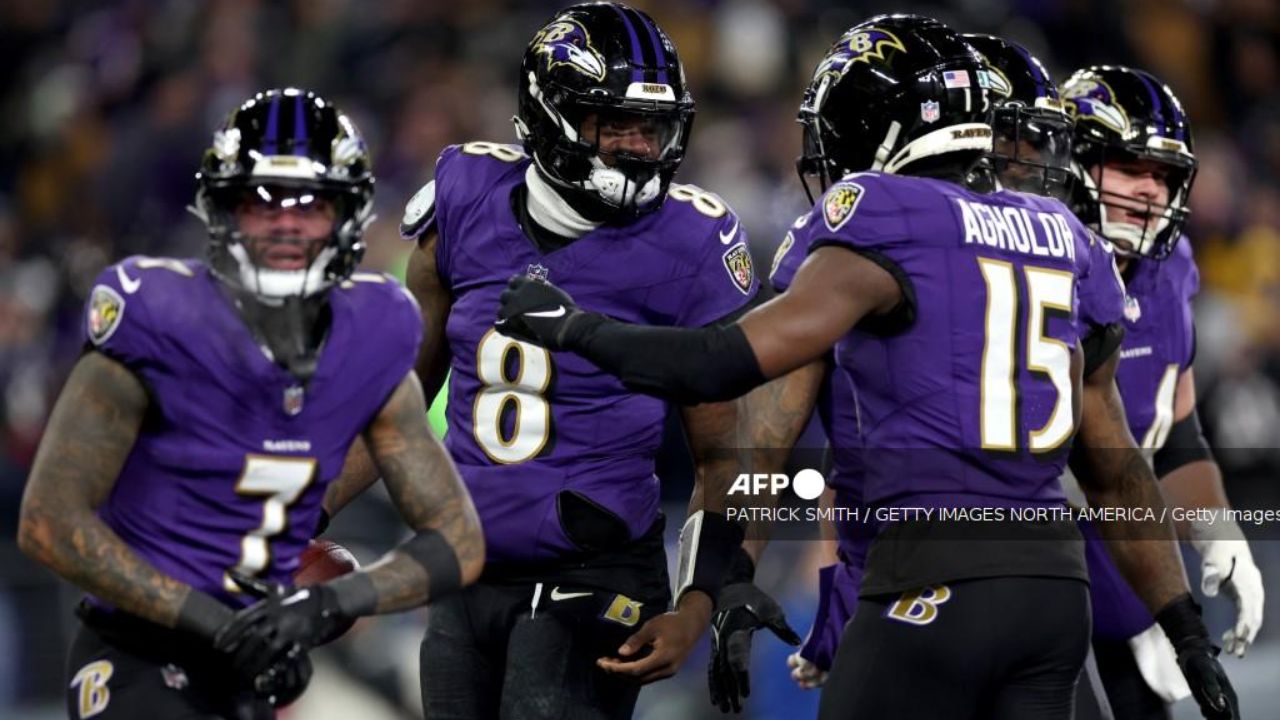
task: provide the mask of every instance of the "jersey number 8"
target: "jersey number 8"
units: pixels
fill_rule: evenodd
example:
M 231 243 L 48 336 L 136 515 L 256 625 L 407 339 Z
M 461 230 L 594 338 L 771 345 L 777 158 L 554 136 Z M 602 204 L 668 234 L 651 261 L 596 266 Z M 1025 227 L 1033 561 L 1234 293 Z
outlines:
M 510 338 L 491 329 L 481 340 L 477 349 L 477 374 L 482 387 L 476 394 L 473 409 L 473 432 L 479 446 L 492 461 L 502 464 L 521 463 L 536 457 L 546 446 L 551 434 L 551 409 L 545 395 L 552 378 L 551 355 L 546 349 Z M 503 432 L 504 419 L 511 417 L 510 432 Z

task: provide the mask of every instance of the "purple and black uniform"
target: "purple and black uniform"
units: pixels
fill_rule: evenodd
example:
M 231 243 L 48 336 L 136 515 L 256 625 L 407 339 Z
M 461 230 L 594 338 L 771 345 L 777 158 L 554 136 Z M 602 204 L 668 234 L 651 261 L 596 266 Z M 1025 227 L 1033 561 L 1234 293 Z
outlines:
M 867 551 L 877 527 L 869 523 L 842 523 L 837 526 L 841 563 L 822 569 L 820 579 L 820 604 L 813 628 L 799 653 L 825 671 L 829 668 L 841 635 L 856 606 Z M 875 463 L 875 455 L 867 456 L 861 450 L 865 441 L 860 432 L 858 401 L 849 377 L 858 373 L 837 366 L 822 388 L 817 407 L 835 452 L 831 483 L 836 492 L 837 506 L 866 508 L 862 501 L 864 463 Z M 1076 263 L 1078 310 L 1081 321 L 1080 335 L 1086 334 L 1090 326 L 1102 326 L 1119 321 L 1123 299 L 1123 287 L 1114 266 L 1109 245 L 1086 234 L 1087 252 L 1081 252 Z M 820 216 L 802 216 L 779 250 L 771 277 L 776 290 L 786 290 L 807 254 L 806 245 L 796 242 L 796 235 L 813 220 L 826 221 Z M 1004 193 L 982 196 L 980 201 L 966 193 L 955 198 L 1000 205 L 1008 198 L 1031 198 Z M 858 214 L 846 222 L 872 222 L 861 214 L 860 200 L 866 186 L 857 192 Z M 1041 201 L 1033 204 L 1061 214 L 1063 209 L 1050 201 Z M 983 322 L 981 307 L 976 313 L 971 310 L 975 322 Z
M 124 365 L 147 387 L 152 407 L 108 499 L 98 510 L 100 517 L 133 550 L 162 573 L 239 607 L 254 598 L 227 590 L 225 573 L 233 567 L 277 583 L 290 583 L 301 553 L 316 528 L 326 485 L 339 475 L 352 440 L 367 426 L 411 368 L 421 337 L 420 315 L 414 301 L 395 280 L 380 274 L 358 273 L 327 293 L 333 319 L 315 374 L 305 386 L 269 358 L 239 314 L 224 287 L 200 261 L 132 257 L 106 269 L 98 278 L 89 303 L 85 329 L 90 346 Z
M 500 295 L 512 275 L 523 274 L 550 280 L 570 293 L 585 307 L 631 322 L 692 327 L 708 325 L 741 309 L 758 290 L 739 219 L 716 197 L 690 186 L 674 186 L 662 207 L 629 225 L 601 227 L 545 255 L 524 233 L 512 208 L 512 194 L 523 182 L 531 161 L 512 147 L 474 143 L 445 149 L 436 168 L 437 269 L 441 281 L 454 298 L 445 333 L 451 355 L 447 445 L 473 497 L 485 530 L 488 562 L 496 564 L 554 560 L 580 554 L 588 542 L 563 525 L 563 495 L 571 492 L 624 523 L 625 541 L 638 539 L 652 528 L 659 517 L 659 485 L 653 469 L 667 407 L 663 401 L 627 390 L 619 380 L 572 353 L 555 353 L 505 337 L 492 327 Z
M 1116 377 L 1132 436 L 1148 454 L 1161 449 L 1174 420 L 1174 398 L 1178 377 L 1191 367 L 1196 344 L 1191 300 L 1199 290 L 1199 274 L 1186 236 L 1179 239 L 1171 256 L 1162 262 L 1136 260 L 1128 281 L 1124 312 L 1125 335 Z M 1154 625 L 1152 615 L 1121 575 L 1101 542 L 1089 542 L 1087 549 L 1092 593 L 1095 637 L 1121 643 Z M 1096 539 L 1096 529 L 1085 528 L 1086 538 Z
M 596 659 L 609 655 L 646 620 L 667 610 L 670 600 L 655 463 L 668 406 L 661 400 L 634 392 L 587 360 L 507 338 L 493 327 L 500 296 L 513 274 L 548 279 L 572 294 L 579 304 L 631 322 L 695 328 L 719 321 L 743 309 L 759 290 L 738 218 L 716 196 L 688 185 L 673 185 L 661 207 L 625 225 L 604 225 L 554 250 L 542 251 L 521 225 L 531 161 L 514 146 L 470 143 L 445 149 L 435 168 L 436 273 L 453 298 L 445 330 L 451 361 L 447 447 L 469 489 L 484 528 L 488 564 L 480 582 L 433 605 L 420 659 L 425 712 L 431 717 L 629 717 L 640 687 L 628 678 L 596 669 Z

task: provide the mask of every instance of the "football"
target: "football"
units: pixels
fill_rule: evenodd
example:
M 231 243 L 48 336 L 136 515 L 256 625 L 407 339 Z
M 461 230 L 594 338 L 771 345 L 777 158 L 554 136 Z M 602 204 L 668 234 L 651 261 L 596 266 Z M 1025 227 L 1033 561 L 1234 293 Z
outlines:
M 294 575 L 294 584 L 299 587 L 320 584 L 359 569 L 359 563 L 351 552 L 339 544 L 323 539 L 311 539 L 302 553 L 298 569 Z

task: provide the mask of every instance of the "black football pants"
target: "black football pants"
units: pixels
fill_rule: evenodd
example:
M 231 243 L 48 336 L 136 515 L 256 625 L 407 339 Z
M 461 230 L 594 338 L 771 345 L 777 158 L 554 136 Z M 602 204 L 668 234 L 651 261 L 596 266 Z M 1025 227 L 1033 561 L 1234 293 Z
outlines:
M 846 628 L 822 694 L 819 718 L 823 720 L 1070 720 L 1076 683 L 1088 651 L 1091 623 L 1088 587 L 1083 581 L 1062 578 L 1004 577 L 968 580 L 892 596 L 861 599 L 855 615 Z

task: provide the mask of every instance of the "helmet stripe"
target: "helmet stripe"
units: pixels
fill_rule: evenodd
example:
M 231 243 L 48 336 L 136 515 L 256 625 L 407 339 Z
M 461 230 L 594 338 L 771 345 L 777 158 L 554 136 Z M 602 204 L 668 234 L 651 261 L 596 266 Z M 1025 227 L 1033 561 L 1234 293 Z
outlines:
M 1042 71 L 1041 66 L 1030 53 L 1027 49 L 1011 42 L 1009 45 L 1023 59 L 1030 70 L 1035 87 L 1036 98 L 1053 97 L 1050 90 L 1054 87 Z
M 302 95 L 297 95 L 296 99 L 294 119 L 294 131 L 293 135 L 294 145 L 294 155 L 299 155 L 303 156 L 307 155 L 307 135 L 304 114 L 304 104 L 305 100 Z
M 663 84 L 670 84 L 665 64 L 663 60 L 664 55 L 662 46 L 657 33 L 656 27 L 652 20 L 646 17 L 643 13 L 636 12 L 642 24 L 646 29 L 653 48 L 655 61 L 654 64 L 658 69 L 656 82 Z
M 277 145 L 279 140 L 278 135 L 278 114 L 279 110 L 280 96 L 276 95 L 272 100 L 268 111 L 267 124 L 264 132 L 263 145 L 263 153 L 266 155 L 273 155 L 278 153 Z
M 1171 124 L 1166 116 L 1164 104 L 1159 91 L 1155 84 L 1149 76 L 1144 73 L 1139 72 L 1135 74 L 1141 81 L 1144 88 L 1147 91 L 1152 104 L 1152 112 L 1160 126 L 1169 127 Z
M 645 64 L 643 60 L 641 46 L 634 25 L 620 6 L 612 3 L 611 6 L 618 14 L 626 28 L 629 37 L 632 60 L 634 66 L 632 77 L 632 82 L 644 82 L 644 73 L 642 69 Z

